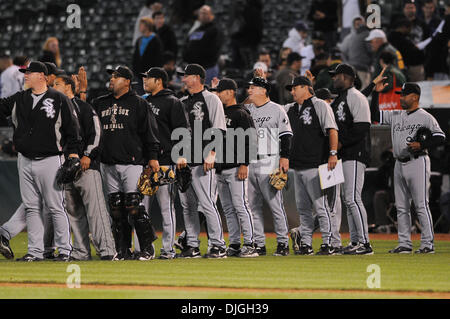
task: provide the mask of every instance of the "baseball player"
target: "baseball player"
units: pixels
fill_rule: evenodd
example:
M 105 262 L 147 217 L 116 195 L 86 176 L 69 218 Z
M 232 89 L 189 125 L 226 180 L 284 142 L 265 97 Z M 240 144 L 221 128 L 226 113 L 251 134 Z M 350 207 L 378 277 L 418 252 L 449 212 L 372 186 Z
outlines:
M 116 254 L 114 241 L 111 230 L 111 225 L 103 193 L 101 176 L 99 171 L 100 167 L 101 137 L 102 132 L 99 119 L 92 107 L 87 103 L 74 96 L 75 84 L 71 77 L 64 75 L 58 75 L 54 81 L 54 88 L 58 91 L 66 95 L 71 101 L 77 114 L 80 126 L 80 134 L 82 145 L 80 152 L 82 173 L 79 179 L 71 183 L 65 185 L 65 193 L 66 207 L 69 214 L 69 218 L 73 237 L 73 247 L 72 258 L 76 260 L 91 260 L 89 232 L 91 233 L 94 246 L 98 249 L 100 260 L 113 260 Z
M 266 254 L 263 213 L 263 198 L 269 206 L 273 216 L 274 227 L 277 237 L 277 248 L 274 256 L 285 256 L 289 254 L 289 250 L 288 223 L 286 213 L 284 209 L 282 191 L 276 189 L 269 184 L 270 174 L 277 168 L 287 173 L 289 166 L 289 159 L 291 144 L 292 132 L 288 117 L 283 107 L 269 100 L 270 85 L 267 80 L 261 77 L 255 77 L 249 82 L 250 86 L 248 91 L 250 104 L 247 105 L 254 122 L 257 131 L 258 143 L 257 160 L 250 164 L 249 171 L 249 204 L 254 217 L 255 243 L 257 247 L 257 252 L 261 256 Z
M 133 77 L 132 71 L 127 66 L 119 66 L 115 69 L 107 69 L 107 73 L 111 74 L 110 85 L 111 93 L 93 100 L 93 105 L 97 112 L 103 129 L 103 147 L 101 155 L 101 170 L 108 195 L 110 212 L 112 219 L 112 229 L 118 255 L 116 259 L 120 260 L 132 258 L 131 247 L 131 224 L 134 225 L 139 242 L 141 252 L 138 258 L 140 260 L 150 260 L 154 258 L 155 254 L 153 245 L 154 235 L 149 217 L 142 203 L 142 195 L 138 192 L 137 185 L 138 180 L 143 170 L 143 165 L 148 164 L 153 172 L 159 171 L 158 155 L 159 151 L 159 145 L 156 121 L 149 111 L 147 102 L 130 89 L 131 81 Z
M 432 217 L 429 207 L 430 167 L 430 160 L 427 152 L 428 148 L 441 145 L 445 142 L 445 135 L 434 117 L 423 109 L 419 108 L 419 101 L 421 93 L 420 86 L 414 83 L 406 82 L 400 91 L 395 92 L 401 95 L 400 102 L 403 110 L 373 112 L 373 120 L 378 122 L 382 125 L 389 125 L 391 129 L 391 134 L 394 156 L 396 160 L 394 171 L 394 189 L 397 214 L 399 245 L 388 252 L 393 253 L 412 253 L 411 228 L 411 199 L 413 200 L 421 227 L 421 241 L 420 248 L 415 253 L 423 254 L 434 253 L 434 237 Z M 428 128 L 431 132 L 432 137 L 428 140 L 420 142 L 414 140 L 416 133 L 421 127 Z
M 217 187 L 215 169 L 215 150 L 206 151 L 206 147 L 210 141 L 203 139 L 203 135 L 219 131 L 222 137 L 226 129 L 224 111 L 221 101 L 215 94 L 205 90 L 204 84 L 206 73 L 205 69 L 197 64 L 188 64 L 183 72 L 178 73 L 184 76 L 182 80 L 190 94 L 180 100 L 185 104 L 192 132 L 190 161 L 192 168 L 192 184 L 185 193 L 179 193 L 182 206 L 187 238 L 187 248 L 178 255 L 182 258 L 201 258 L 198 236 L 200 231 L 199 210 L 203 213 L 206 219 L 208 236 L 211 247 L 205 257 L 210 258 L 226 258 L 226 246 L 223 236 L 222 221 L 216 206 L 217 194 Z
M 234 256 L 246 258 L 258 256 L 254 243 L 254 233 L 253 218 L 248 201 L 248 167 L 250 160 L 250 143 L 256 143 L 256 135 L 254 130 L 250 131 L 250 137 L 240 136 L 246 139 L 244 145 L 238 134 L 240 128 L 243 134 L 247 129 L 254 128 L 253 120 L 248 110 L 241 105 L 237 104 L 236 97 L 237 83 L 231 79 L 223 78 L 218 84 L 216 90 L 218 96 L 223 103 L 227 128 L 229 135 L 225 140 L 224 146 L 223 163 L 218 166 L 217 171 L 217 175 L 219 195 L 223 210 L 226 219 L 229 235 L 229 246 L 227 250 L 227 256 Z M 241 250 L 241 232 L 242 231 L 244 244 Z
M 324 163 L 328 163 L 328 170 L 334 169 L 337 163 L 337 154 L 338 136 L 337 127 L 331 107 L 324 101 L 315 97 L 311 82 L 306 76 L 299 76 L 294 79 L 291 85 L 286 85 L 286 90 L 291 91 L 295 102 L 285 105 L 286 110 L 293 132 L 292 147 L 289 160 L 290 165 L 294 172 L 295 193 L 297 206 L 300 216 L 301 223 L 300 228 L 301 243 L 299 251 L 299 255 L 313 255 L 312 238 L 314 230 L 314 223 L 313 210 L 317 213 L 323 242 L 317 255 L 335 255 L 334 249 L 331 245 L 332 226 L 330 212 L 325 191 L 321 189 L 318 171 L 318 166 Z
M 158 158 L 160 165 L 167 166 L 175 171 L 175 163 L 180 168 L 186 166 L 186 159 L 182 158 L 172 160 L 171 154 L 172 147 L 177 141 L 171 139 L 172 131 L 178 128 L 189 128 L 189 122 L 183 105 L 171 90 L 167 89 L 168 79 L 168 75 L 164 69 L 157 67 L 153 67 L 145 73 L 141 74 L 143 78 L 144 91 L 151 94 L 146 99 L 158 125 L 159 136 L 161 151 Z M 176 220 L 174 204 L 175 194 L 175 184 L 161 185 L 156 193 L 156 197 L 161 210 L 163 227 L 162 244 L 160 259 L 172 259 L 175 255 L 174 246 L 176 227 Z
M 368 231 L 367 214 L 361 198 L 361 194 L 364 182 L 365 169 L 370 160 L 370 108 L 366 97 L 353 86 L 356 75 L 353 67 L 347 64 L 339 64 L 335 70 L 329 71 L 333 79 L 334 88 L 338 91 L 338 96 L 331 105 L 339 131 L 339 139 L 338 150 L 343 162 L 343 168 L 345 181 L 343 186 L 344 192 L 344 200 L 347 210 L 347 217 L 349 226 L 351 241 L 349 245 L 343 249 L 343 254 L 354 254 L 361 255 L 374 254 L 369 241 Z
M 43 259 L 44 247 L 44 227 L 42 219 L 42 202 L 45 202 L 52 220 L 54 228 L 54 240 L 59 252 L 55 260 L 60 261 L 70 261 L 71 250 L 69 221 L 65 210 L 63 189 L 55 184 L 56 172 L 62 164 L 63 145 L 68 156 L 78 158 L 78 122 L 70 101 L 62 94 L 51 88 L 47 88 L 46 77 L 48 73 L 46 66 L 40 62 L 32 62 L 27 69 L 21 69 L 25 74 L 25 81 L 29 89 L 18 93 L 6 99 L 0 99 L 0 116 L 6 117 L 11 115 L 15 130 L 14 135 L 14 143 L 18 153 L 18 167 L 21 197 L 26 211 L 26 219 L 28 234 L 28 253 L 19 260 L 24 261 L 38 261 Z

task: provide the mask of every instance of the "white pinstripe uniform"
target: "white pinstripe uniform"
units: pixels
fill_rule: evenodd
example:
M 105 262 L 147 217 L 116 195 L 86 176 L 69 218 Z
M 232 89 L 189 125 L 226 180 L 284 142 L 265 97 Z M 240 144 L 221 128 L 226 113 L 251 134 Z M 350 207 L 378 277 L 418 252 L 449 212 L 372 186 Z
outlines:
M 418 217 L 421 227 L 421 243 L 420 248 L 430 248 L 434 249 L 434 237 L 432 217 L 429 207 L 430 169 L 430 160 L 427 154 L 415 157 L 408 150 L 407 143 L 412 142 L 417 130 L 421 127 L 425 127 L 431 130 L 433 136 L 441 136 L 445 138 L 445 135 L 434 117 L 424 110 L 420 108 L 412 112 L 402 111 L 380 111 L 380 124 L 390 125 L 394 156 L 397 160 L 395 164 L 394 173 L 394 184 L 395 200 L 397 211 L 398 226 L 399 246 L 408 248 L 412 248 L 411 235 L 411 218 L 410 207 L 412 198 Z M 402 162 L 397 159 L 409 159 L 407 162 Z

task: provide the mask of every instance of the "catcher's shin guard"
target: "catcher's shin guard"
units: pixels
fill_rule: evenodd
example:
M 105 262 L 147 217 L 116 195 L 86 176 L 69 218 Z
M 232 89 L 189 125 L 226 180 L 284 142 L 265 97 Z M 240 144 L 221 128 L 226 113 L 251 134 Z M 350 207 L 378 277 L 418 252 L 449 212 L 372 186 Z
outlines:
M 113 236 L 115 241 L 115 244 L 117 252 L 122 252 L 123 234 L 123 228 L 124 224 L 123 220 L 124 202 L 124 193 L 118 193 L 113 193 L 109 194 L 109 200 L 110 214 L 112 219 L 112 223 L 111 227 Z
M 151 244 L 158 238 L 152 225 L 149 217 L 143 205 L 139 205 L 137 213 L 131 216 L 133 220 L 134 225 L 141 249 L 142 252 L 149 252 L 153 249 Z

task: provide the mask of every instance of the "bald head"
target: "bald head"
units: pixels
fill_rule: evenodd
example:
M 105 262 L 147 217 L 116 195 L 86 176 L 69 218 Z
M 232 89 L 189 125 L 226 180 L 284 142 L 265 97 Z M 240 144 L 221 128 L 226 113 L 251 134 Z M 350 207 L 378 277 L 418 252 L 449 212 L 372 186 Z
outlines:
M 198 20 L 203 24 L 209 23 L 213 21 L 214 19 L 214 14 L 210 6 L 206 5 L 203 5 L 199 10 L 199 15 Z

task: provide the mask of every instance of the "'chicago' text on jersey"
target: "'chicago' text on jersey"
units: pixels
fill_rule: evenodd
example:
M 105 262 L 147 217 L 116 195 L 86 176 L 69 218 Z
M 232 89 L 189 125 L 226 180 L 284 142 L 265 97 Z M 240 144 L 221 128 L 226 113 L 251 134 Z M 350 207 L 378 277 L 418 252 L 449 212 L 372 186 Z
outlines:
M 254 124 L 260 126 L 258 127 L 262 127 L 263 126 L 265 122 L 269 122 L 271 118 L 270 116 L 265 116 L 267 117 L 261 117 L 254 119 Z

